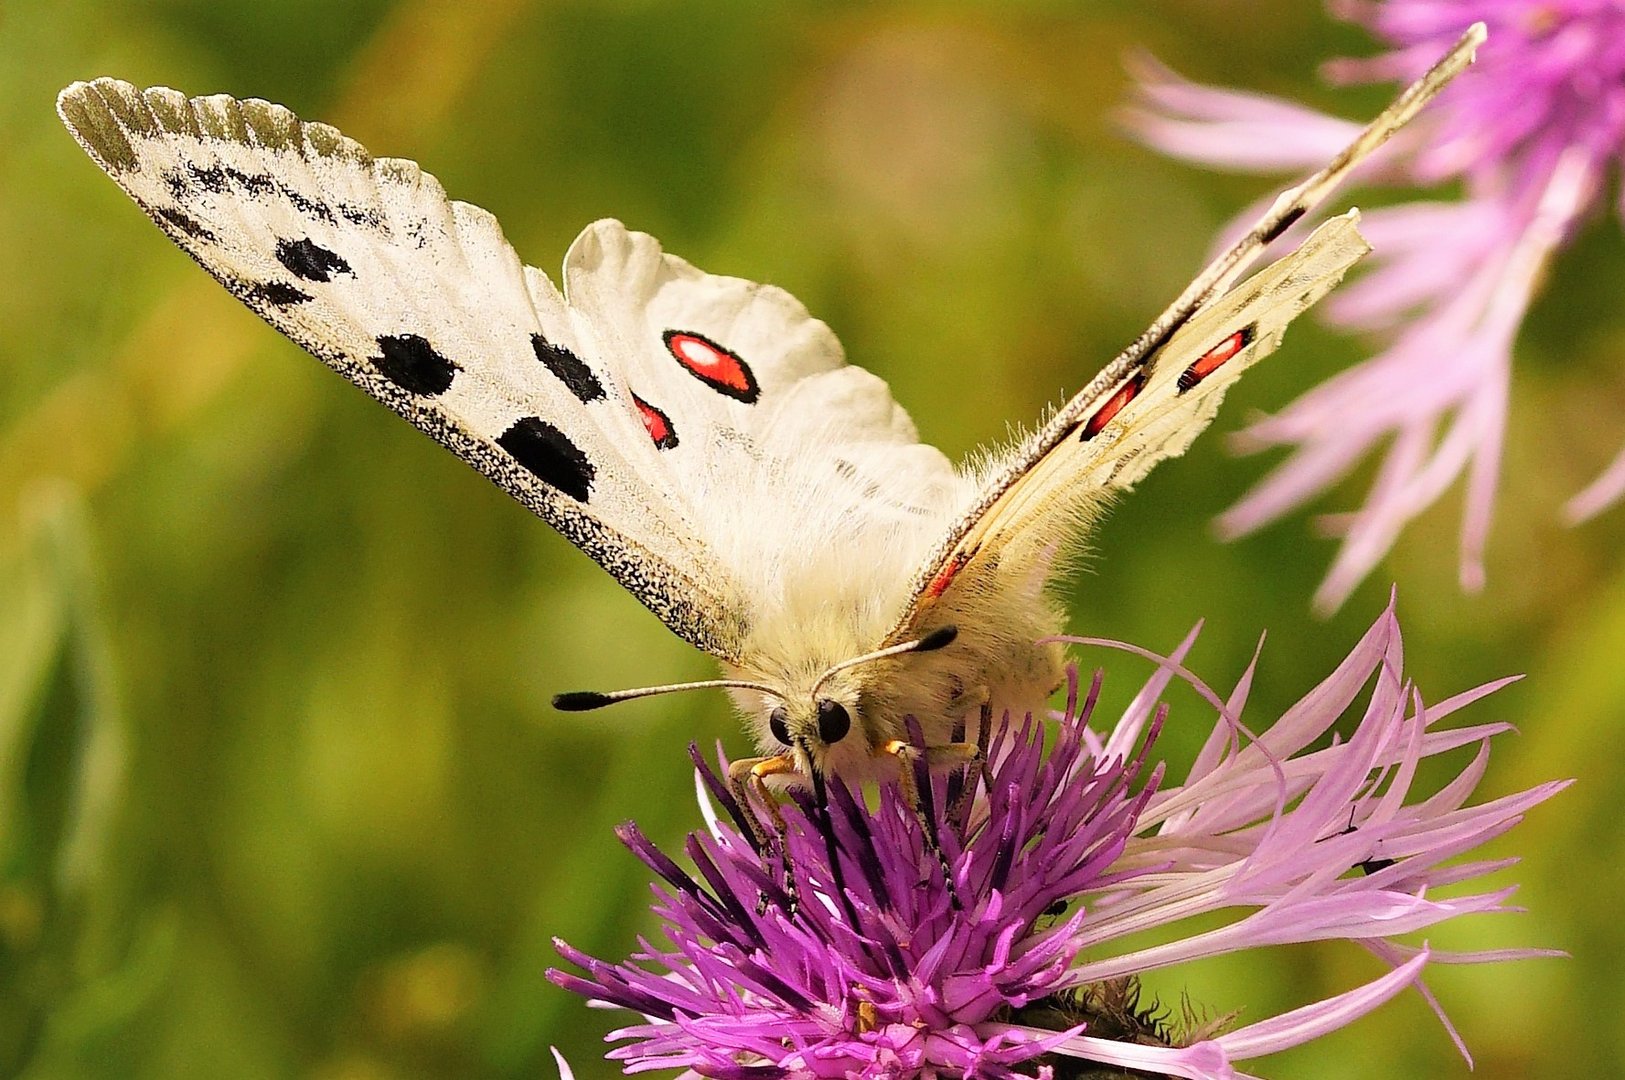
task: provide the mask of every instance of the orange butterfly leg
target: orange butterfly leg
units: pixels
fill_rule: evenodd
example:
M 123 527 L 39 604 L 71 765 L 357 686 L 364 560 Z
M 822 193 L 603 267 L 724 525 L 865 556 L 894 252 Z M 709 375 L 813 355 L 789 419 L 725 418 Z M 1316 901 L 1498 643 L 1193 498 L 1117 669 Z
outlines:
M 775 796 L 767 786 L 767 778 L 796 772 L 794 760 L 787 754 L 772 757 L 739 759 L 730 763 L 728 770 L 728 782 L 744 818 L 759 845 L 764 851 L 774 849 L 778 851 L 784 888 L 788 898 L 788 914 L 793 915 L 798 902 L 797 890 L 789 862 L 786 837 L 786 826 Z M 774 834 L 769 836 L 756 815 L 754 804 L 762 805 L 773 822 Z M 759 898 L 759 910 L 765 910 L 770 897 L 764 892 Z

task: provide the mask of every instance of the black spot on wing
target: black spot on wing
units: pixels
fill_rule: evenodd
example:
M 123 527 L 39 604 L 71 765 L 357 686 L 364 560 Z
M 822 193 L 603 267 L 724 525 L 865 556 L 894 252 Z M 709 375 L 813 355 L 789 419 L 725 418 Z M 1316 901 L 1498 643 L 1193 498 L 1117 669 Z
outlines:
M 451 385 L 460 365 L 435 351 L 425 337 L 413 334 L 380 336 L 376 339 L 382 355 L 371 358 L 371 363 L 387 378 L 402 389 L 417 396 L 428 397 L 444 393 Z
M 202 165 L 188 161 L 184 166 L 166 171 L 163 179 L 171 194 L 179 201 L 186 201 L 199 192 L 222 194 L 235 191 L 254 199 L 266 199 L 272 196 L 281 196 L 299 213 L 331 224 L 337 221 L 334 210 L 323 201 L 308 196 L 268 174 L 252 173 L 224 164 Z M 377 212 L 356 212 L 354 208 L 340 207 L 347 220 L 375 228 L 383 223 Z
M 301 290 L 289 283 L 273 281 L 256 284 L 246 290 L 245 299 L 263 301 L 278 307 L 287 307 L 312 300 L 314 296 Z
M 606 397 L 603 386 L 590 368 L 568 348 L 550 343 L 539 333 L 532 333 L 531 342 L 536 356 L 583 404 Z
M 223 169 L 225 176 L 246 193 L 253 196 L 266 195 L 278 189 L 278 183 L 267 174 L 251 174 L 227 165 Z
M 211 193 L 222 193 L 228 189 L 228 180 L 224 168 L 218 165 L 205 167 L 189 162 L 185 168 L 192 183 Z
M 216 242 L 216 236 L 211 230 L 177 207 L 160 207 L 155 210 L 156 215 L 182 233 L 191 238 L 211 243 Z
M 347 203 L 338 203 L 337 207 L 338 213 L 348 222 L 368 228 L 375 229 L 381 228 L 385 222 L 383 216 L 378 210 Z
M 545 483 L 579 502 L 588 502 L 596 470 L 584 453 L 559 429 L 539 418 L 531 416 L 518 420 L 496 440 L 518 463 Z
M 418 216 L 407 223 L 403 231 L 416 249 L 421 250 L 427 248 L 438 234 L 438 227 L 426 218 Z
M 293 207 L 308 216 L 316 217 L 330 224 L 335 223 L 336 218 L 331 208 L 321 201 L 308 198 L 295 189 L 284 184 L 274 183 L 275 190 L 279 191 Z
M 295 209 L 308 217 L 318 218 L 328 223 L 336 223 L 336 217 L 331 207 L 318 199 L 311 198 L 294 188 L 265 173 L 252 173 L 227 165 L 201 167 L 188 162 L 184 178 L 178 171 L 173 171 L 164 177 L 172 190 L 180 186 L 220 193 L 234 188 L 253 198 L 264 198 L 273 194 L 281 196 Z
M 295 240 L 278 239 L 275 250 L 276 259 L 292 273 L 306 281 L 329 282 L 334 274 L 354 274 L 349 264 L 335 252 L 322 247 L 308 238 Z

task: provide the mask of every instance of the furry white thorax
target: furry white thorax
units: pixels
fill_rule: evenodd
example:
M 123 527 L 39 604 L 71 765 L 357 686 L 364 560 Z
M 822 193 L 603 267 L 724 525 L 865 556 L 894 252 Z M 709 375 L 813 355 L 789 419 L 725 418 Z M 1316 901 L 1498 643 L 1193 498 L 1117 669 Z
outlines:
M 908 609 L 923 565 L 944 534 L 974 504 L 991 464 L 959 472 L 939 450 L 913 441 L 913 426 L 898 408 L 895 429 L 899 442 L 854 444 L 838 413 L 820 413 L 815 432 L 803 422 L 785 425 L 783 440 L 764 440 L 753 477 L 737 478 L 703 504 L 718 511 L 706 530 L 745 601 L 747 628 L 739 664 L 726 665 L 728 675 L 773 686 L 783 697 L 738 690 L 733 695 L 762 754 L 772 756 L 788 751 L 770 731 L 770 714 L 783 705 L 799 773 L 812 769 L 853 781 L 894 776 L 899 764 L 882 750 L 893 739 L 907 739 L 906 716 L 919 720 L 928 746 L 947 745 L 961 720 L 973 741 L 981 705 L 1037 709 L 1060 680 L 1059 649 L 1034 645 L 1037 640 L 1060 631 L 1063 613 L 1044 590 L 1063 546 L 1057 541 L 1023 545 L 1003 571 L 945 595 L 940 617 L 926 632 L 953 624 L 959 635 L 946 649 L 878 660 L 838 673 L 818 687 L 816 698 L 840 702 L 852 717 L 852 732 L 830 746 L 819 738 L 814 684 L 833 666 L 880 648 Z M 846 368 L 841 377 L 855 381 L 858 369 Z

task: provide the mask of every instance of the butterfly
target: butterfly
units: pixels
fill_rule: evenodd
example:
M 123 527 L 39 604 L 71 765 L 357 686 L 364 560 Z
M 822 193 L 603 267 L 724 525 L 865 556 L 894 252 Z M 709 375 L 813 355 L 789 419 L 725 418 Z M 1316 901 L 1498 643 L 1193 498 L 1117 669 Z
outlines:
M 915 767 L 970 763 L 980 751 L 964 740 L 965 720 L 994 703 L 1040 708 L 1063 677 L 1058 645 L 1040 644 L 1063 626 L 1055 586 L 1091 522 L 1160 460 L 1180 454 L 1213 417 L 1227 386 L 1280 343 L 1287 324 L 1325 294 L 1366 251 L 1354 210 L 1320 224 L 1296 250 L 1243 282 L 1245 270 L 1469 62 L 1483 35 L 1477 27 L 1322 170 L 1282 194 L 1246 235 L 1213 261 L 1140 337 L 1029 436 L 962 469 L 922 442 L 881 378 L 846 362 L 837 337 L 783 289 L 703 272 L 613 219 L 590 224 L 567 250 L 559 283 L 520 261 L 490 213 L 448 198 L 438 182 L 410 161 L 375 157 L 336 130 L 264 101 L 198 97 L 106 79 L 70 85 L 59 97 L 59 114 L 84 149 L 175 243 L 264 320 L 470 464 L 580 547 L 681 638 L 721 661 L 722 679 L 609 693 L 559 694 L 557 707 L 577 710 L 674 690 L 720 686 L 732 692 L 763 755 L 735 763 L 736 788 L 907 777 Z

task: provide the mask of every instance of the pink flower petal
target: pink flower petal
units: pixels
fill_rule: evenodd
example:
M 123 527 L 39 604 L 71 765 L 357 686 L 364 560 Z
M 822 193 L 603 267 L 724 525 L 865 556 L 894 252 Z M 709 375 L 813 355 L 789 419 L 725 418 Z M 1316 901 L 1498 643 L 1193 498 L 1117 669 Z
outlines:
M 1569 501 L 1564 508 L 1564 515 L 1569 524 L 1579 524 L 1597 515 L 1625 497 L 1625 447 L 1599 477 Z
M 1366 985 L 1326 1000 L 1218 1036 L 1215 1040 L 1230 1057 L 1242 1060 L 1294 1047 L 1321 1035 L 1349 1024 L 1390 1000 L 1415 980 L 1429 959 L 1429 953 L 1424 949 L 1413 959 Z

